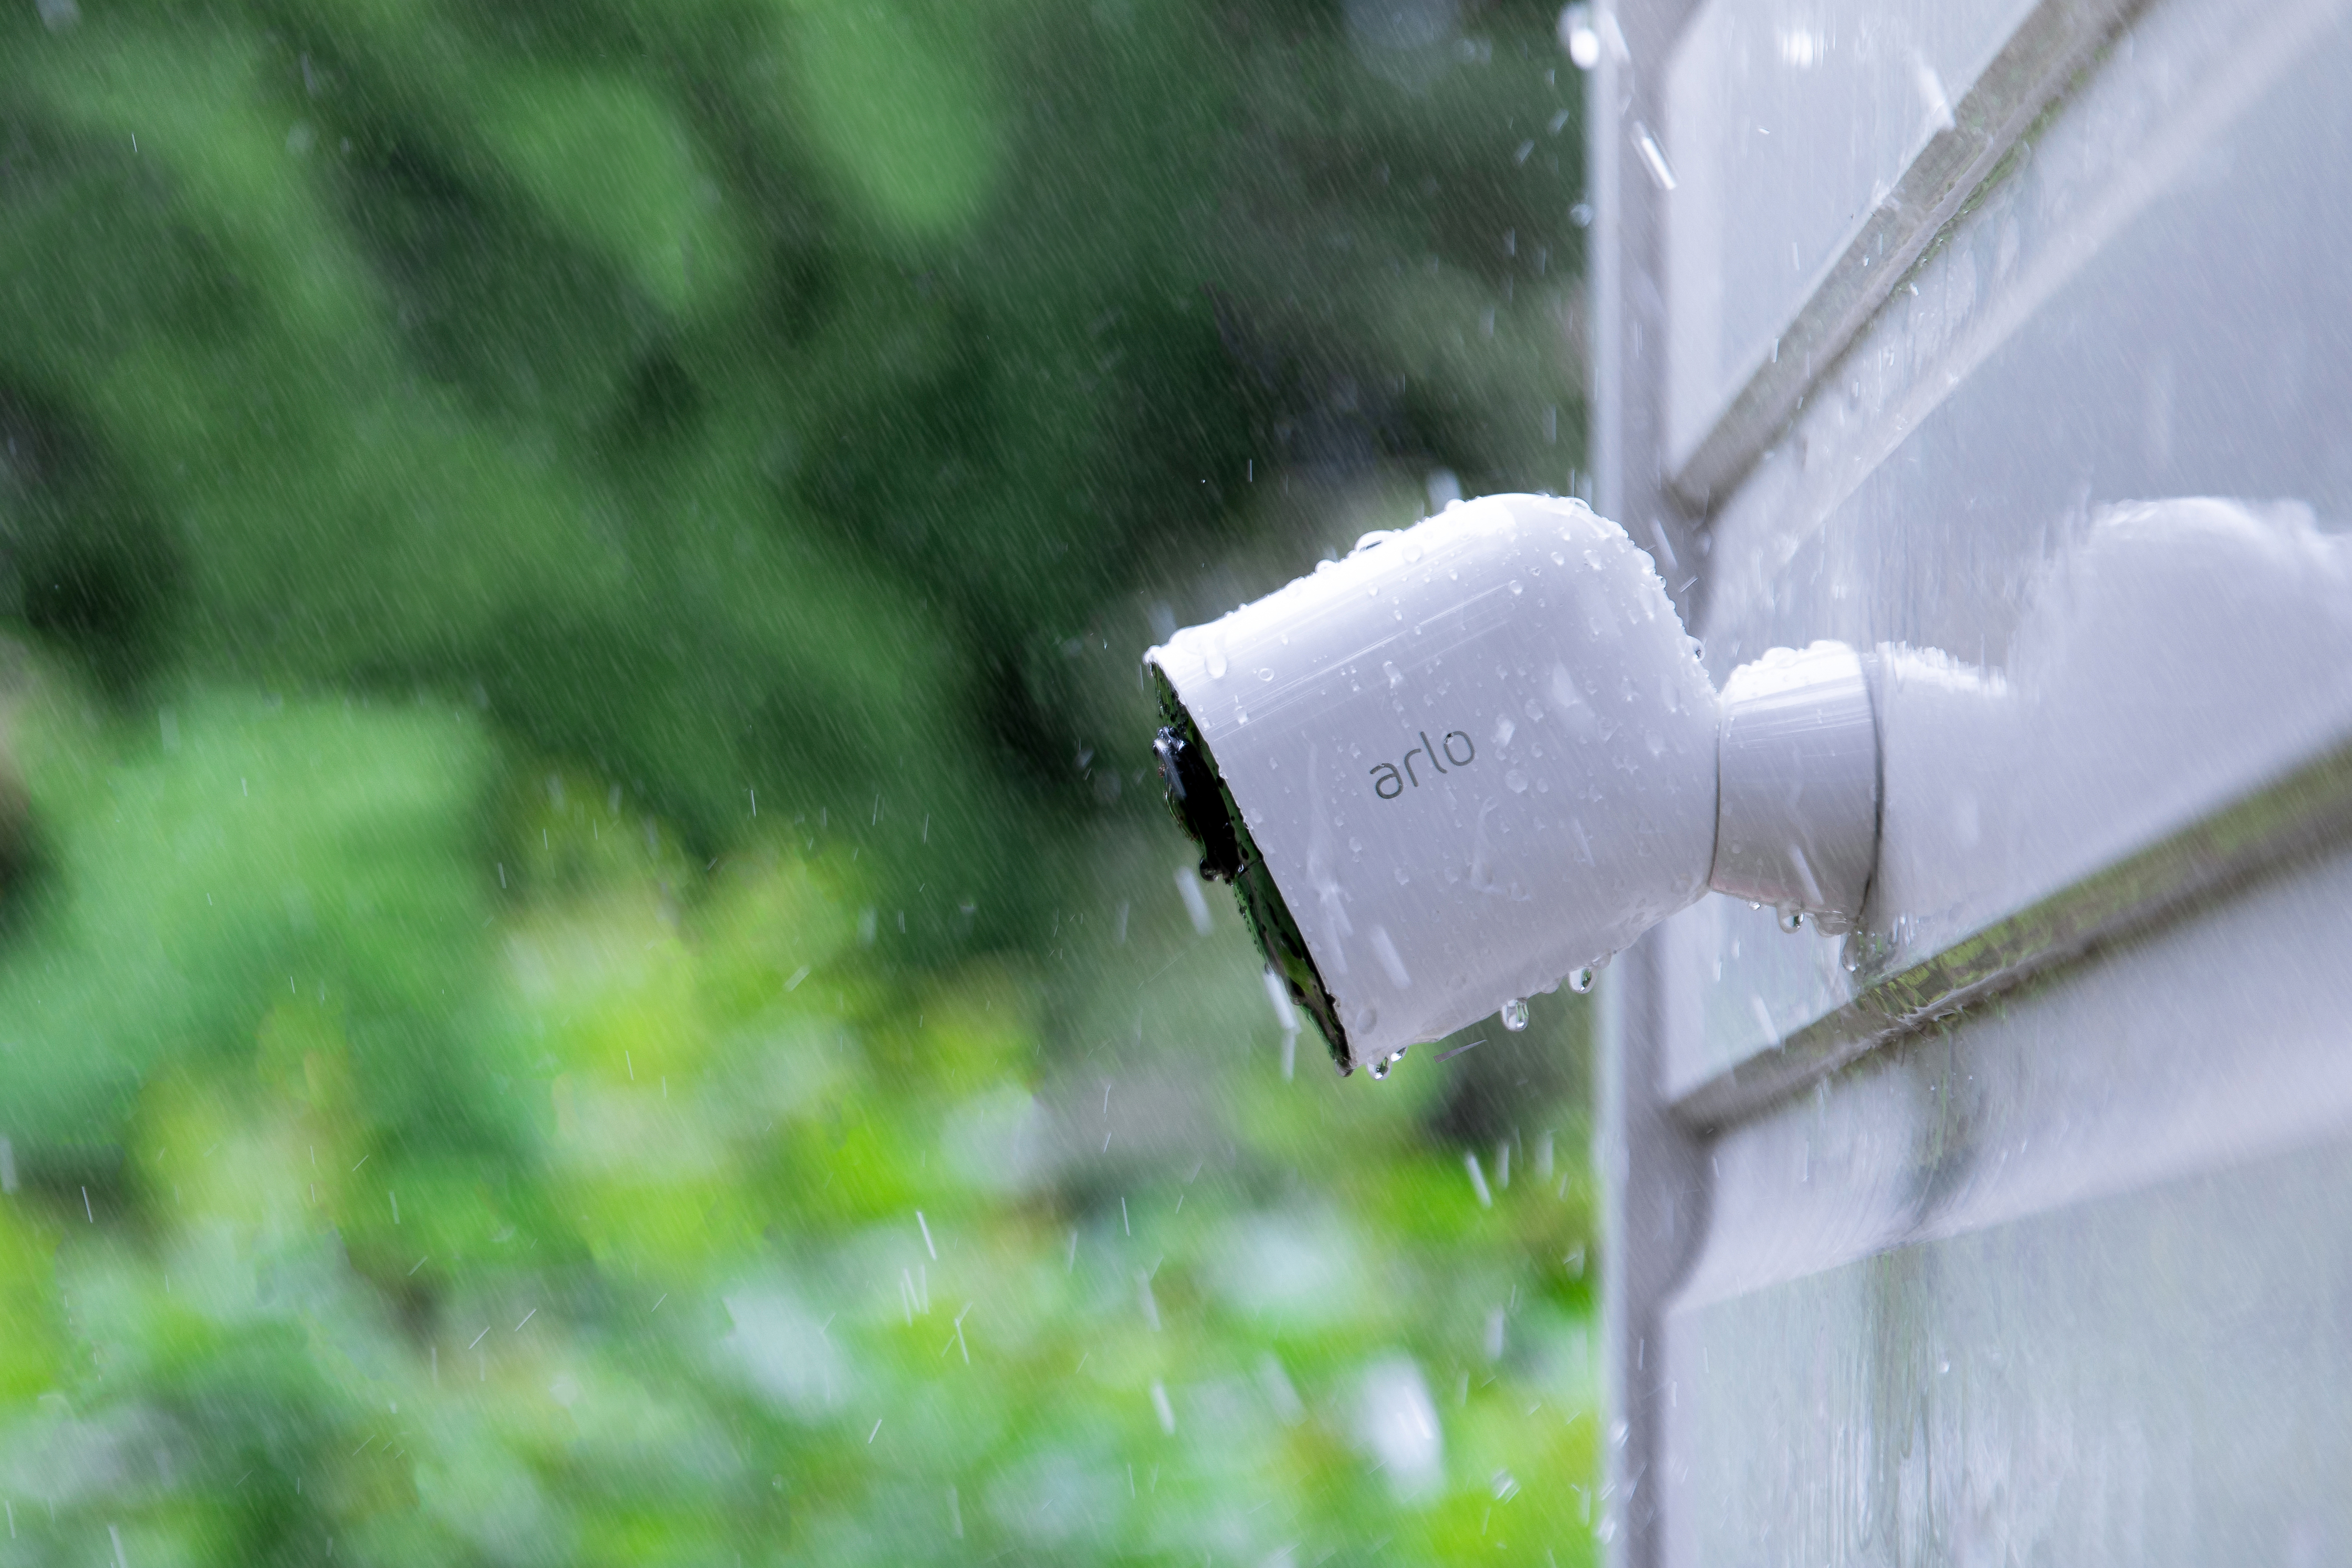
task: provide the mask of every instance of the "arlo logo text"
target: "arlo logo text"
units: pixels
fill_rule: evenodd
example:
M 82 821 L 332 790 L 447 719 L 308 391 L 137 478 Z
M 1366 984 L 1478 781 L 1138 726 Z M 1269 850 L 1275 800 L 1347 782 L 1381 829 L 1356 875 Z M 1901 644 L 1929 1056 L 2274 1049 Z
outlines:
M 1466 766 L 1475 760 L 1475 745 L 1467 733 L 1457 730 L 1444 736 L 1443 750 L 1431 744 L 1425 731 L 1419 733 L 1420 745 L 1408 750 L 1402 759 L 1402 773 L 1398 764 L 1383 763 L 1370 770 L 1377 796 L 1383 799 L 1395 799 L 1402 794 L 1409 784 L 1416 789 L 1420 784 L 1413 761 L 1419 755 L 1441 775 L 1448 772 L 1447 762 L 1457 767 Z M 1455 742 L 1462 743 L 1459 754 L 1455 751 Z

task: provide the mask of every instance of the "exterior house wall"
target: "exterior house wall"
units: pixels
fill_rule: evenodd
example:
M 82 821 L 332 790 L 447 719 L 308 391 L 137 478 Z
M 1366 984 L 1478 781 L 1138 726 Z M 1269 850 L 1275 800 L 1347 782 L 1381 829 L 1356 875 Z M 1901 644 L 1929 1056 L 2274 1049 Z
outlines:
M 2330 1561 L 2352 1550 L 2352 1419 L 2340 1415 L 2336 1363 L 2352 1352 L 2352 1111 L 2341 955 L 2352 945 L 2352 288 L 2343 280 L 2352 176 L 2352 6 L 2337 0 L 1875 5 L 1713 0 L 1608 15 L 1594 89 L 1596 504 L 1654 552 L 1717 679 L 1766 647 L 1837 637 L 1874 654 L 1884 759 L 1881 857 L 1862 931 L 1783 935 L 1770 912 L 1714 896 L 1654 931 L 1608 976 L 1601 1159 L 1612 1192 L 1608 1347 L 1616 1405 L 1603 1531 L 1621 1563 L 2208 1562 L 2245 1542 L 2277 1561 Z

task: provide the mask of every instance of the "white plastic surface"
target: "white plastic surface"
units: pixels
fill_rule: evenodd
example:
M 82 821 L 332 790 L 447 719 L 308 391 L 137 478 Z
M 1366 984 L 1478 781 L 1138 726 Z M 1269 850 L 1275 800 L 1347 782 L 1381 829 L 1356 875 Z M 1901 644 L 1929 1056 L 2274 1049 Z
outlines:
M 1347 1032 L 1350 1066 L 1367 1065 L 1455 1029 L 1608 956 L 1704 891 L 1716 835 L 1717 705 L 1714 691 L 1646 554 L 1580 501 L 1507 495 L 1458 504 L 1403 532 L 1372 538 L 1349 556 L 1208 626 L 1185 629 L 1149 655 L 1184 701 L 1297 921 Z
M 1722 693 L 1717 837 L 1710 884 L 1717 890 L 1780 910 L 1811 914 L 1823 931 L 1849 931 L 1862 913 L 1877 852 L 1879 816 L 1879 745 L 1868 679 L 1858 653 L 1846 644 L 1822 640 L 1801 650 L 1776 648 L 1731 672 Z

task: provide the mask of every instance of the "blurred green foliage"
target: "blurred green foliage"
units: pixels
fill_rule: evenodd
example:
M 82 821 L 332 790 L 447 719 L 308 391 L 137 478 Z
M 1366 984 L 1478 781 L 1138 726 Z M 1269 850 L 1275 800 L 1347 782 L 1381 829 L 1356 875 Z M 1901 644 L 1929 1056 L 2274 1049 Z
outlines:
M 1580 1014 L 1375 1087 L 1299 1073 L 1233 912 L 1180 899 L 1183 848 L 1148 786 L 1142 646 L 1423 507 L 1442 488 L 1571 489 L 1579 458 L 1577 94 L 1542 6 L 1430 0 L 664 0 L 37 1 L 0 20 L 0 1562 L 1402 1561 L 1587 1558 L 1596 1422 L 1587 1350 L 1589 1204 L 1573 1093 Z

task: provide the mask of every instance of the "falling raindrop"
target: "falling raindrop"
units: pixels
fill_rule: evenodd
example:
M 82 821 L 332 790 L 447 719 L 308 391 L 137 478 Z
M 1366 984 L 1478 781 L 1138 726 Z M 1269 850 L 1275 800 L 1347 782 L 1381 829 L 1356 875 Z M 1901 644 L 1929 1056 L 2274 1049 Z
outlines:
M 1652 182 L 1661 193 L 1671 193 L 1676 189 L 1678 182 L 1664 150 L 1654 133 L 1644 122 L 1637 120 L 1633 123 L 1632 133 L 1634 146 Z
M 1269 967 L 1263 972 L 1265 991 L 1280 1028 L 1286 1032 L 1295 1032 L 1298 1027 L 1286 981 L 1273 968 Z
M 1559 18 L 1558 32 L 1560 42 L 1574 65 L 1580 70 L 1592 70 L 1601 58 L 1601 39 L 1593 23 L 1591 5 L 1580 3 L 1568 5 Z
M 1196 934 L 1206 935 L 1213 928 L 1213 919 L 1204 897 L 1201 890 L 1197 873 L 1190 867 L 1178 867 L 1172 879 Z
M 1465 1152 L 1465 1164 L 1475 1196 L 1481 1207 L 1493 1207 L 1492 1193 L 1475 1152 Z

